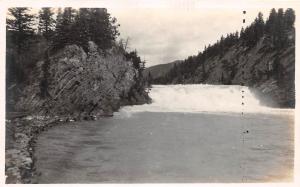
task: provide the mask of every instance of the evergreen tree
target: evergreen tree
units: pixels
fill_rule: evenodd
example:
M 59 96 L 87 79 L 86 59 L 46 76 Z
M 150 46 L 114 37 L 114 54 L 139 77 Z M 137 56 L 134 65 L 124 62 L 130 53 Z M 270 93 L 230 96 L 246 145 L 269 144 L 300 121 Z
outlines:
M 90 12 L 89 8 L 80 8 L 78 14 L 76 15 L 74 29 L 75 33 L 76 33 L 74 37 L 76 38 L 75 41 L 76 44 L 83 47 L 83 48 L 86 52 L 88 48 L 88 41 L 92 40 L 91 39 L 91 34 L 89 26 L 90 20 Z
M 61 28 L 62 22 L 62 18 L 63 12 L 61 8 L 58 8 L 57 12 L 56 21 L 55 20 L 56 24 L 55 26 L 55 30 L 56 32 L 59 28 L 60 26 Z
M 277 13 L 275 9 L 276 8 L 273 8 L 270 13 L 268 20 L 266 22 L 266 31 L 271 34 L 272 32 L 275 28 L 275 27 L 277 20 Z
M 254 23 L 255 35 L 255 40 L 258 41 L 264 34 L 264 28 L 265 24 L 264 22 L 263 15 L 260 11 L 258 15 L 259 16 L 255 19 Z
M 42 8 L 39 12 L 39 24 L 38 28 L 39 30 L 46 39 L 48 42 L 50 39 L 50 38 L 53 33 L 55 26 L 55 21 L 53 17 L 54 13 L 51 9 L 52 8 L 45 7 L 47 8 Z
M 275 43 L 276 38 L 277 40 L 275 31 L 276 30 L 277 18 L 278 18 L 276 10 L 273 8 L 270 13 L 268 20 L 266 22 L 266 32 L 270 37 L 272 42 Z
M 234 41 L 237 42 L 239 38 L 239 33 L 240 32 L 236 31 L 234 37 Z
M 289 29 L 290 29 L 294 27 L 295 17 L 295 11 L 293 9 L 290 8 L 286 9 L 286 10 L 284 14 L 284 20 L 286 24 L 288 30 Z
M 59 12 L 57 18 L 57 22 L 55 32 L 56 32 L 55 43 L 55 47 L 58 49 L 63 47 L 69 44 L 76 44 L 84 48 L 86 51 L 88 47 L 88 41 L 94 41 L 103 52 L 111 48 L 114 44 L 116 39 L 119 34 L 118 30 L 118 25 L 115 18 L 112 18 L 105 8 L 80 8 L 78 12 L 71 8 L 65 8 L 63 13 Z
M 73 25 L 75 21 L 75 13 L 76 13 L 75 9 L 71 8 L 72 7 L 67 7 L 66 9 L 65 7 L 63 13 L 59 12 L 58 13 L 57 19 L 56 21 L 57 23 L 55 31 L 54 44 L 54 46 L 55 50 L 59 49 L 69 44 L 74 44 L 75 40 L 75 31 L 72 29 L 74 28 Z
M 246 39 L 245 35 L 245 31 L 243 27 L 242 26 L 240 33 L 240 38 L 242 42 L 243 43 L 244 43 Z
M 278 48 L 282 48 L 285 44 L 287 40 L 287 36 L 285 32 L 286 24 L 284 18 L 284 12 L 282 8 L 280 8 L 279 10 L 278 8 L 277 21 L 275 27 L 275 33 L 274 33 L 276 37 L 275 44 L 276 47 Z
M 8 32 L 11 32 L 12 39 L 11 41 L 17 48 L 17 53 L 20 54 L 22 49 L 24 49 L 24 45 L 27 39 L 31 37 L 33 35 L 34 31 L 33 26 L 33 22 L 34 16 L 28 13 L 31 10 L 28 8 L 10 8 L 8 9 L 9 15 L 13 18 L 8 18 L 7 21 L 7 28 Z
M 54 32 L 55 26 L 55 21 L 53 17 L 54 13 L 51 9 L 52 8 L 45 7 L 47 8 L 42 8 L 39 12 L 39 24 L 38 26 L 39 30 L 41 33 L 45 38 L 47 42 L 48 47 L 50 46 L 49 42 Z M 50 75 L 49 74 L 50 59 L 49 58 L 49 48 L 47 48 L 44 55 L 44 62 L 42 66 L 43 76 L 40 83 L 40 87 L 41 97 L 44 98 L 47 96 L 49 96 L 48 89 L 48 80 Z
M 26 64 L 24 60 L 21 55 L 28 50 L 30 41 L 34 34 L 33 23 L 34 15 L 29 14 L 30 8 L 9 8 L 8 10 L 9 16 L 6 21 L 7 21 L 6 26 L 7 33 L 6 39 L 7 37 L 6 45 L 7 49 L 6 50 L 6 59 L 7 85 L 11 83 L 20 83 L 24 82 L 25 78 L 26 78 L 25 71 Z
M 118 30 L 117 30 L 119 25 L 116 22 L 116 18 L 112 18 L 105 8 L 92 8 L 90 11 L 90 24 L 89 31 L 90 29 L 91 38 L 99 47 L 100 49 L 105 50 L 111 48 L 116 38 L 119 34 Z

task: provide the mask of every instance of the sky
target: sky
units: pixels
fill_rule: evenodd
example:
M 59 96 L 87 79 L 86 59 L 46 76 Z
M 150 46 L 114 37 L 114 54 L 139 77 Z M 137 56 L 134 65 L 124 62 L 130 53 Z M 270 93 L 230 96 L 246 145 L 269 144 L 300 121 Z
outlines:
M 182 60 L 203 50 L 205 46 L 215 43 L 223 35 L 233 32 L 239 31 L 244 27 L 252 23 L 259 12 L 263 13 L 265 20 L 268 16 L 271 8 L 293 8 L 300 3 L 295 0 L 198 0 L 163 0 L 159 1 L 151 0 L 124 0 L 120 1 L 116 0 L 104 1 L 84 1 L 84 4 L 79 0 L 75 3 L 61 4 L 64 6 L 72 6 L 73 8 L 86 7 L 103 7 L 107 8 L 109 13 L 118 20 L 120 35 L 119 39 L 129 39 L 129 50 L 136 50 L 142 59 L 146 61 L 146 68 L 158 64 L 168 63 L 177 60 Z M 33 4 L 38 7 L 43 6 L 54 6 L 46 3 Z M 33 9 L 34 14 L 38 12 L 38 9 Z M 55 4 L 55 7 L 62 7 Z M 242 14 L 245 9 L 246 14 Z M 241 22 L 245 19 L 246 23 Z
M 243 9 L 208 9 L 210 10 L 198 9 L 185 10 L 179 9 L 168 9 L 142 8 L 138 9 L 111 11 L 112 15 L 116 17 L 120 25 L 119 30 L 121 34 L 120 38 L 125 38 L 129 37 L 129 46 L 132 50 L 136 49 L 139 55 L 147 61 L 146 65 L 150 66 L 158 64 L 171 62 L 175 60 L 180 60 L 186 58 L 191 55 L 196 55 L 198 52 L 203 50 L 206 45 L 215 43 L 221 36 L 231 32 L 240 31 L 243 25 L 242 21 L 245 17 L 246 21 L 245 25 L 250 24 L 260 10 L 254 10 L 248 11 L 244 17 L 243 13 Z M 264 15 L 268 14 L 269 10 L 263 10 Z
M 177 60 L 182 60 L 192 55 L 196 55 L 199 51 L 203 51 L 205 45 L 212 44 L 216 42 L 221 36 L 231 32 L 240 31 L 241 28 L 251 24 L 259 12 L 263 13 L 265 20 L 268 16 L 271 8 L 288 7 L 293 7 L 292 4 L 284 3 L 278 0 L 269 1 L 265 0 L 259 1 L 245 1 L 241 4 L 233 0 L 226 1 L 226 4 L 219 3 L 211 4 L 204 4 L 212 1 L 187 1 L 179 0 L 172 4 L 168 4 L 161 6 L 154 4 L 143 6 L 139 5 L 123 7 L 122 6 L 107 8 L 112 16 L 116 17 L 120 26 L 119 30 L 121 34 L 120 38 L 129 39 L 129 46 L 131 50 L 136 49 L 138 53 L 146 62 L 147 67 L 159 64 L 168 63 Z M 244 19 L 247 21 L 244 25 L 242 21 Z M 251 6 L 245 2 L 252 2 Z M 245 9 L 246 15 L 242 14 Z

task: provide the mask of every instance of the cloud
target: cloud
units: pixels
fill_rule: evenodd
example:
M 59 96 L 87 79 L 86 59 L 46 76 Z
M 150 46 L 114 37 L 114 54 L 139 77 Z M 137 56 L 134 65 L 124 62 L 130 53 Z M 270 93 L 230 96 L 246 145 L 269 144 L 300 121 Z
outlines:
M 251 23 L 260 10 L 267 18 L 270 8 L 257 9 L 257 8 L 247 9 L 247 14 L 243 16 L 242 12 L 244 9 L 233 8 L 219 9 L 195 9 L 165 8 L 135 8 L 113 9 L 113 8 L 109 10 L 113 16 L 117 18 L 119 23 L 121 24 L 120 29 L 121 37 L 124 38 L 130 37 L 129 45 L 132 50 L 136 49 L 141 57 L 147 61 L 146 66 L 150 66 L 163 63 L 167 63 L 176 60 L 184 59 L 192 55 L 196 55 L 198 52 L 203 50 L 205 45 L 212 44 L 216 42 L 221 36 L 231 32 L 239 31 L 243 25 L 242 20 L 246 18 L 246 25 Z

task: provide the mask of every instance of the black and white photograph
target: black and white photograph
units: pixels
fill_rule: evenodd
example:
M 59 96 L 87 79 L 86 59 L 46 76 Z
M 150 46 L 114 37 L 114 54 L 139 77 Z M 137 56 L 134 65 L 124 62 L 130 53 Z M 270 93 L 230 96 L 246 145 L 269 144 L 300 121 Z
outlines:
M 271 0 L 219 1 L 215 0 L 123 1 L 90 1 L 73 0 L 63 4 L 56 3 L 22 4 L 7 2 L 1 9 L 3 19 L 1 41 L 3 61 L 3 97 L 3 123 L 1 129 L 1 136 L 3 144 L 3 177 L 3 184 L 166 184 L 180 183 L 195 184 L 201 183 L 232 184 L 289 184 L 293 186 L 297 181 L 298 157 L 296 108 L 297 78 L 296 58 L 297 8 L 300 4 L 296 1 Z

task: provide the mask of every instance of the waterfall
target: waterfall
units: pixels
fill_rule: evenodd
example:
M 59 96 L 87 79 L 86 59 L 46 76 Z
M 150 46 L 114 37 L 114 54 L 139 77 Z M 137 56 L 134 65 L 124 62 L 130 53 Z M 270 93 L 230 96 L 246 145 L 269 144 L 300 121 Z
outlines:
M 190 112 L 197 113 L 201 112 L 218 113 L 269 113 L 289 111 L 291 109 L 278 109 L 262 106 L 258 100 L 248 87 L 236 85 L 218 85 L 196 84 L 189 85 L 153 85 L 150 91 L 150 97 L 152 98 L 153 102 L 149 104 L 130 106 L 123 107 L 120 111 L 129 113 L 134 112 L 184 112 L 182 113 Z

